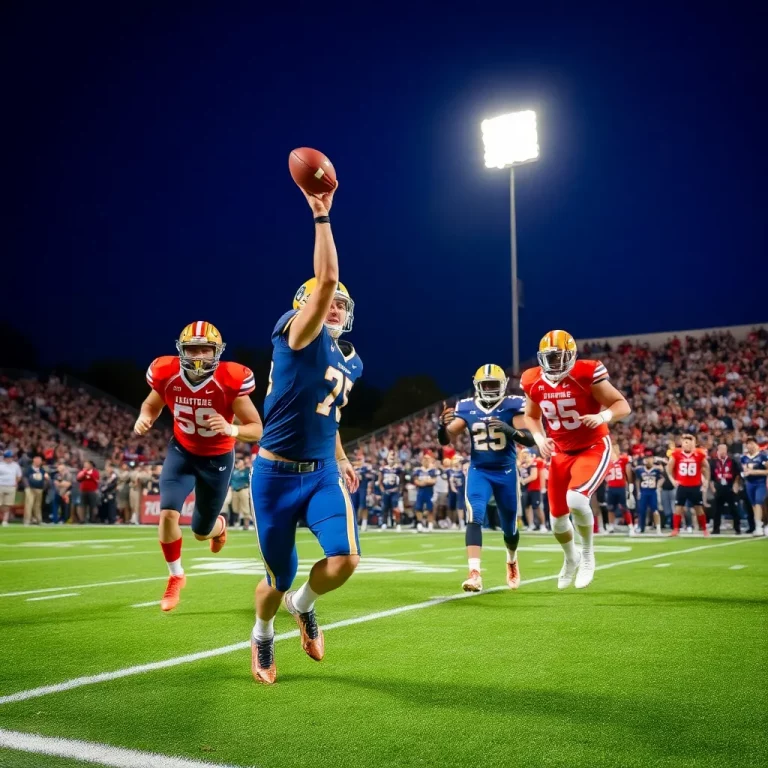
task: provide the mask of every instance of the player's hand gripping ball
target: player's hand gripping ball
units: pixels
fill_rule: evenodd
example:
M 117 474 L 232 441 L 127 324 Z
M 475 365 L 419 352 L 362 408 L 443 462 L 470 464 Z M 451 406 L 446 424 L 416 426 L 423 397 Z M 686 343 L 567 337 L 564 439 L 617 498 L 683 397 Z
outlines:
M 336 173 L 334 167 L 328 158 L 322 153 L 312 148 L 302 147 L 293 150 L 289 156 L 289 168 L 292 178 L 299 187 L 307 193 L 313 195 L 321 195 L 335 190 L 337 184 Z

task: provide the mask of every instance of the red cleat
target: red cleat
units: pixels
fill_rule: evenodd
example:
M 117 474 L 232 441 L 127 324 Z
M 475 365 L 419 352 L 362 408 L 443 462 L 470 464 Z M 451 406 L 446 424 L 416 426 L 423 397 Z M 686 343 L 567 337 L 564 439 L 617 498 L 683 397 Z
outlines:
M 185 575 L 178 576 L 170 575 L 167 586 L 160 603 L 161 610 L 165 612 L 173 610 L 178 604 L 180 600 L 180 592 L 186 583 L 186 579 Z
M 679 535 L 679 530 L 674 529 L 670 534 L 671 537 L 675 537 Z
M 210 538 L 210 551 L 213 553 L 219 553 L 227 541 L 227 524 L 226 519 L 223 515 L 219 515 L 219 518 L 222 522 L 222 529 L 220 535 Z
M 520 574 L 517 560 L 513 563 L 507 563 L 507 584 L 509 588 L 515 590 L 519 588 L 520 584 Z
M 710 531 L 706 528 L 704 528 L 703 531 L 703 535 L 705 538 L 711 536 Z
M 256 682 L 267 685 L 271 685 L 275 683 L 276 679 L 276 667 L 274 657 L 274 637 L 267 640 L 256 640 L 252 635 L 251 640 L 252 658 L 251 671 Z

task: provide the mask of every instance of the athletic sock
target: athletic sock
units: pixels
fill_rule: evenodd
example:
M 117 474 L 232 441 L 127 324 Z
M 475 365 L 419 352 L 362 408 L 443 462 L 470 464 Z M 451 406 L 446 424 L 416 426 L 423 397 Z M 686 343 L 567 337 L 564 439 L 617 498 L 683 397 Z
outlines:
M 274 618 L 267 621 L 257 617 L 252 633 L 254 640 L 266 640 L 274 637 Z
M 517 551 L 511 552 L 508 548 L 507 551 L 507 563 L 513 563 L 517 561 Z
M 174 576 L 182 576 L 184 573 L 181 563 L 181 555 L 182 539 L 181 537 L 176 540 L 168 543 L 160 542 L 164 557 L 168 565 L 170 574 Z
M 468 561 L 470 571 L 476 570 L 476 571 L 480 572 L 481 568 L 481 558 L 469 558 Z
M 293 596 L 292 601 L 295 609 L 300 613 L 306 613 L 312 610 L 315 602 L 319 595 L 314 592 L 309 586 L 309 582 L 305 582 L 296 592 Z
M 674 531 L 679 532 L 682 522 L 682 515 L 678 513 L 673 513 L 673 527 Z

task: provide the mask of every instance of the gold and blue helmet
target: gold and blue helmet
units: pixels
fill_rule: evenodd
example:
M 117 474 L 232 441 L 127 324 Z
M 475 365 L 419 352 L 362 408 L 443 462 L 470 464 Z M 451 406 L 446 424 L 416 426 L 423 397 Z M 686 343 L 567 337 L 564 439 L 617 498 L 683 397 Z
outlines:
M 477 369 L 474 375 L 473 380 L 474 387 L 477 399 L 487 406 L 491 406 L 497 403 L 505 396 L 508 380 L 503 369 L 499 365 L 491 364 L 486 364 Z
M 326 323 L 326 326 L 333 337 L 337 338 L 343 333 L 349 332 L 352 328 L 354 316 L 354 303 L 347 289 L 343 283 L 339 282 L 335 294 L 335 299 L 340 299 L 344 301 L 346 308 L 346 315 L 344 323 L 341 326 L 333 325 Z M 294 310 L 299 310 L 305 305 L 309 298 L 317 283 L 317 279 L 312 277 L 301 285 L 294 297 L 293 306 Z
M 221 355 L 226 345 L 223 341 L 220 333 L 214 325 L 205 321 L 196 321 L 184 327 L 176 343 L 176 347 L 179 355 L 181 368 L 191 373 L 198 374 L 212 373 L 219 365 Z M 189 355 L 189 349 L 194 347 L 212 347 L 214 352 L 213 359 L 202 359 Z

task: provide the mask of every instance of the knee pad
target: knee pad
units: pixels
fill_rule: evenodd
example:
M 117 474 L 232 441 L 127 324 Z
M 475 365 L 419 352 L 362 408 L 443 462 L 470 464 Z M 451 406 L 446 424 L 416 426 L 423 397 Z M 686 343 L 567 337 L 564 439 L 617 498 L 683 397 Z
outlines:
M 472 522 L 466 525 L 465 540 L 466 546 L 482 546 L 482 530 L 480 524 Z
M 505 545 L 509 551 L 514 551 L 517 549 L 519 541 L 520 535 L 519 530 L 516 530 L 514 534 L 504 534 L 504 539 Z
M 553 533 L 559 534 L 572 532 L 573 528 L 568 515 L 558 517 L 550 516 L 550 522 Z
M 566 502 L 573 515 L 576 524 L 582 526 L 593 526 L 594 518 L 591 508 L 590 501 L 588 497 L 576 491 L 568 490 L 566 494 Z

